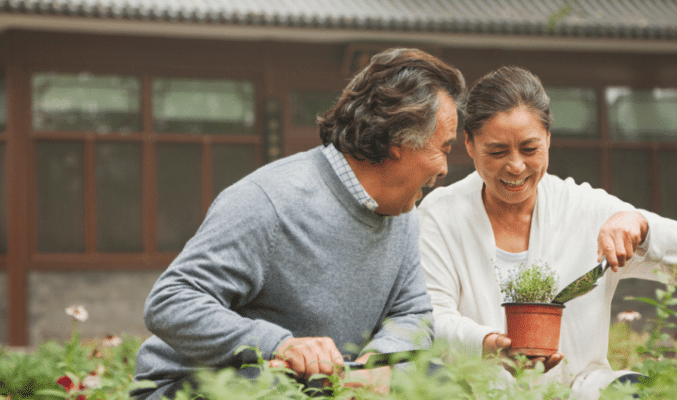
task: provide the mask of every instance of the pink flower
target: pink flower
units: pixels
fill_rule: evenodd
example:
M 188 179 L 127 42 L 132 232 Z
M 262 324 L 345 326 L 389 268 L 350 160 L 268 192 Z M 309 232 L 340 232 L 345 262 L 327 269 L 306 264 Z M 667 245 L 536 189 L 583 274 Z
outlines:
M 106 335 L 108 336 L 105 336 L 102 342 L 102 346 L 105 347 L 117 347 L 121 345 L 122 344 L 122 340 L 120 337 L 111 335 Z

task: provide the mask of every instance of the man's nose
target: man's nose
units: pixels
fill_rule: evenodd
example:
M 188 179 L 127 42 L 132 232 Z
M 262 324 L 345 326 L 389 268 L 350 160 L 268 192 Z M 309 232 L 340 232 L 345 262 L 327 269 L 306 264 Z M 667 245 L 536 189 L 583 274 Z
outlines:
M 448 165 L 445 159 L 445 162 L 440 166 L 440 170 L 438 174 L 438 177 L 442 178 L 442 177 L 446 176 L 446 175 L 448 171 Z

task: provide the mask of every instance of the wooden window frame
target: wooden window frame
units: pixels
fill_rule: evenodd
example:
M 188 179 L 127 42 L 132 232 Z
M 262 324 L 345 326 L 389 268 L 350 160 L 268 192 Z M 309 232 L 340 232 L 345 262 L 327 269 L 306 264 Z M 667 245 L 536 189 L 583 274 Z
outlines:
M 29 197 L 29 247 L 31 270 L 39 271 L 60 270 L 117 270 L 121 269 L 150 270 L 166 267 L 179 252 L 160 252 L 157 248 L 157 160 L 156 153 L 157 145 L 163 143 L 174 143 L 197 144 L 201 149 L 201 213 L 203 218 L 214 198 L 212 179 L 212 145 L 251 145 L 257 148 L 256 169 L 263 164 L 263 138 L 259 130 L 255 128 L 255 134 L 239 135 L 226 135 L 183 133 L 155 133 L 152 110 L 152 79 L 156 77 L 179 77 L 173 74 L 130 74 L 118 71 L 107 71 L 106 74 L 138 77 L 141 85 L 140 105 L 141 109 L 141 128 L 140 132 L 98 134 L 94 132 L 66 131 L 51 132 L 33 130 L 32 125 L 28 131 L 29 149 L 29 179 L 31 183 Z M 37 194 L 36 145 L 41 139 L 84 143 L 84 165 L 85 251 L 81 253 L 39 252 L 37 232 Z M 141 143 L 142 241 L 144 251 L 133 253 L 101 252 L 97 250 L 96 235 L 97 230 L 96 195 L 96 143 Z M 232 79 L 223 77 L 179 76 L 190 79 Z M 34 74 L 55 72 L 51 70 L 30 71 L 29 80 Z M 68 71 L 67 73 L 79 73 L 83 71 Z M 98 75 L 102 72 L 86 71 Z M 260 113 L 256 112 L 258 121 Z

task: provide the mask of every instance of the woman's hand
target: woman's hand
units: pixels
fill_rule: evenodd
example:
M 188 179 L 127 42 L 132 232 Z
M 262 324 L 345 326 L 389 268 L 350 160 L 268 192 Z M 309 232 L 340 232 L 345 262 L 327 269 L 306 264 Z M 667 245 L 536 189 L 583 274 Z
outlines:
M 511 345 L 511 340 L 507 336 L 500 334 L 496 333 L 491 333 L 484 337 L 482 351 L 484 357 L 495 355 L 497 355 L 509 349 Z
M 484 338 L 483 345 L 483 356 L 498 355 L 503 355 L 512 359 L 515 360 L 514 354 L 511 354 L 511 341 L 506 335 L 494 333 L 491 333 Z M 546 372 L 558 365 L 564 358 L 563 354 L 559 353 L 555 353 L 547 357 L 540 357 L 528 359 L 526 364 L 521 364 L 519 368 L 532 368 L 539 362 L 543 363 L 544 367 L 544 372 Z M 504 363 L 504 366 L 513 376 L 515 371 L 514 362 Z
M 600 230 L 598 238 L 598 262 L 606 255 L 608 264 L 614 272 L 617 272 L 619 267 L 623 267 L 632 256 L 638 247 L 646 238 L 648 231 L 648 223 L 642 214 L 636 211 L 623 211 L 615 214 L 606 221 Z

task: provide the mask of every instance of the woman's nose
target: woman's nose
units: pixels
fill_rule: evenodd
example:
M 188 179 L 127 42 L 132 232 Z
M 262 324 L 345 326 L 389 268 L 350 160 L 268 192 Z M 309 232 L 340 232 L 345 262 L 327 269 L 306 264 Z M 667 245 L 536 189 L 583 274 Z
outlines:
M 518 156 L 512 156 L 508 161 L 507 167 L 507 171 L 513 174 L 517 175 L 521 173 L 525 170 L 526 166 L 524 162 L 523 158 L 517 155 Z

